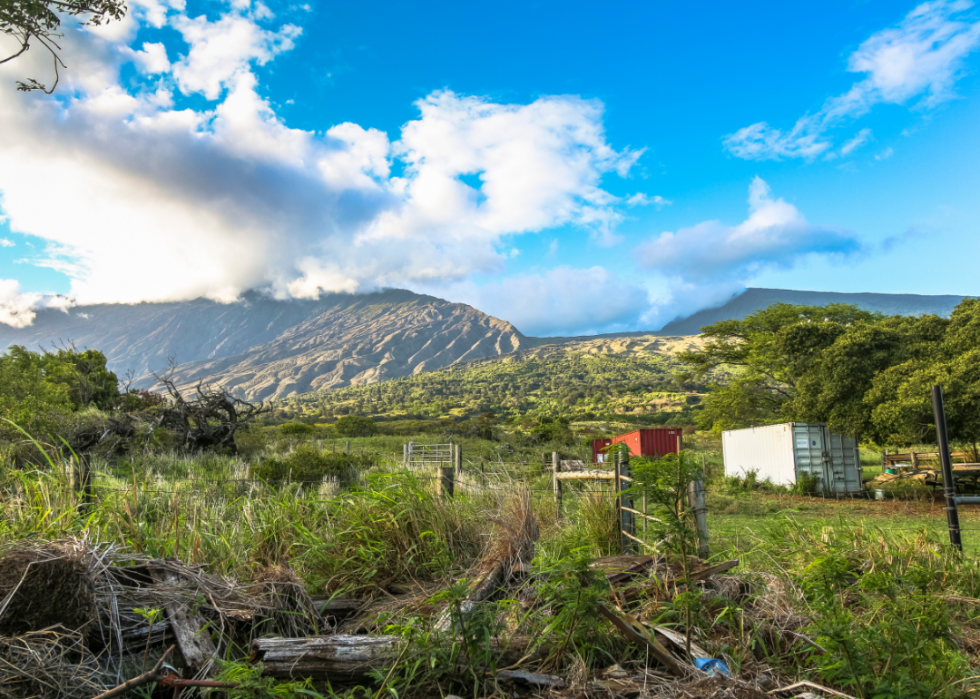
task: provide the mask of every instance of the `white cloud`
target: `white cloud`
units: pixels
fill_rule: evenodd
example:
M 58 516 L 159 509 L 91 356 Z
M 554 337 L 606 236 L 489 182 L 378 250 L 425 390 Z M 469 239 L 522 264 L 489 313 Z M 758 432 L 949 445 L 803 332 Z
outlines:
M 651 205 L 655 206 L 658 210 L 664 206 L 671 205 L 673 202 L 659 195 L 650 196 L 643 193 L 637 193 L 628 197 L 625 201 L 626 205 L 631 207 L 636 206 L 646 206 Z
M 152 74 L 165 73 L 171 71 L 171 65 L 164 44 L 160 43 L 144 43 L 140 51 L 130 50 L 130 54 L 143 73 Z
M 848 71 L 866 74 L 845 93 L 827 100 L 817 113 L 801 117 L 787 133 L 764 122 L 755 123 L 725 137 L 724 145 L 734 156 L 749 159 L 813 158 L 830 150 L 834 146 L 828 132 L 846 119 L 859 117 L 880 103 L 906 104 L 915 100 L 918 108 L 929 108 L 953 97 L 954 84 L 961 70 L 964 58 L 980 45 L 980 20 L 968 19 L 963 13 L 974 5 L 970 0 L 938 0 L 917 5 L 898 25 L 878 32 L 870 37 L 848 58 Z
M 878 154 L 874 156 L 876 160 L 884 160 L 890 158 L 894 152 L 893 148 L 889 146 L 885 150 Z
M 43 308 L 54 308 L 65 311 L 73 305 L 71 300 L 63 296 L 45 295 L 34 293 L 21 293 L 19 284 L 16 280 L 0 279 L 0 322 L 15 327 L 26 327 L 32 323 L 36 315 L 36 311 Z
M 872 139 L 872 131 L 868 128 L 864 128 L 857 133 L 854 137 L 849 140 L 841 147 L 840 152 L 842 156 L 846 156 Z
M 292 49 L 302 30 L 295 25 L 287 24 L 274 31 L 263 29 L 256 21 L 267 17 L 231 12 L 212 22 L 205 16 L 191 18 L 181 15 L 174 16 L 172 23 L 191 47 L 189 53 L 174 65 L 173 73 L 181 90 L 186 93 L 201 93 L 210 100 L 216 100 L 222 91 L 245 73 L 250 73 L 250 65 L 253 61 L 259 65 L 264 65 L 281 53 Z
M 123 23 L 111 29 L 70 28 L 65 37 L 65 54 L 72 58 L 56 95 L 14 94 L 0 101 L 0 203 L 12 230 L 44 238 L 48 247 L 34 263 L 60 270 L 71 277 L 71 295 L 84 303 L 153 301 L 207 297 L 231 301 L 247 289 L 266 288 L 281 296 L 314 297 L 322 291 L 363 291 L 379 286 L 409 286 L 502 272 L 514 246 L 506 237 L 566 225 L 586 227 L 598 241 L 613 241 L 625 202 L 601 188 L 604 174 L 625 175 L 643 151 L 616 151 L 605 141 L 601 103 L 572 96 L 543 97 L 527 105 L 502 104 L 440 90 L 417 102 L 420 117 L 407 123 L 394 143 L 381 131 L 346 122 L 319 133 L 290 128 L 261 95 L 254 69 L 291 47 L 301 30 L 291 25 L 276 26 L 266 11 L 242 3 L 213 18 L 186 16 L 178 0 L 166 4 L 141 0 Z M 190 44 L 185 56 L 169 56 L 153 43 L 130 48 L 142 23 L 180 34 Z M 26 74 L 43 76 L 44 64 L 37 56 L 0 66 L 0 83 Z M 123 87 L 120 67 L 134 61 L 146 70 L 137 88 Z M 174 107 L 173 90 L 203 95 L 206 102 L 194 109 Z M 400 176 L 390 175 L 394 157 L 405 163 Z M 58 191 L 58 207 L 46 204 L 49 191 Z
M 0 238 L 0 247 L 14 247 L 16 244 L 12 241 L 8 239 L 4 238 Z
M 733 226 L 716 221 L 707 221 L 673 232 L 664 232 L 636 248 L 634 254 L 639 264 L 670 279 L 672 293 L 671 310 L 685 309 L 691 311 L 715 301 L 723 300 L 744 286 L 750 279 L 766 269 L 791 267 L 807 254 L 852 254 L 859 251 L 860 246 L 854 235 L 844 230 L 810 224 L 795 207 L 781 199 L 773 198 L 769 186 L 756 176 L 749 189 L 749 217 L 741 223 Z

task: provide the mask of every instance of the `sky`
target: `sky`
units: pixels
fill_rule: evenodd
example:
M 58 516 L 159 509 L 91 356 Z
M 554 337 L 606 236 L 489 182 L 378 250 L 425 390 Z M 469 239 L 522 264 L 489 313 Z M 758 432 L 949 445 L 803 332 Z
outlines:
M 968 0 L 697 3 L 633 2 L 362 3 L 132 0 L 125 20 L 96 27 L 64 22 L 61 80 L 53 95 L 16 92 L 15 80 L 53 81 L 51 57 L 38 47 L 0 66 L 0 322 L 27 326 L 41 307 L 208 298 L 231 303 L 251 289 L 285 299 L 398 287 L 470 304 L 533 335 L 572 335 L 654 329 L 706 306 L 719 305 L 748 286 L 829 291 L 976 295 L 980 237 L 980 9 Z M 0 36 L 0 58 L 16 47 Z

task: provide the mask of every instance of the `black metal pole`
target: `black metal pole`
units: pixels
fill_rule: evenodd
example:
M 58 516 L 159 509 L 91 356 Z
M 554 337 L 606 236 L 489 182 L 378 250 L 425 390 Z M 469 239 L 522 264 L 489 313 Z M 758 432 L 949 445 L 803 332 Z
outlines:
M 953 478 L 946 423 L 942 387 L 936 384 L 932 389 L 932 398 L 937 437 L 940 455 L 947 516 L 951 545 L 962 552 L 962 545 L 957 506 L 955 485 Z

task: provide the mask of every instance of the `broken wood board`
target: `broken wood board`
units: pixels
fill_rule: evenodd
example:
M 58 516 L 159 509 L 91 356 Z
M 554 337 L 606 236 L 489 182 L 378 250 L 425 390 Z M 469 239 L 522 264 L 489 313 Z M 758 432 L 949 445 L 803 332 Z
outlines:
M 555 688 L 560 688 L 564 686 L 565 682 L 561 677 L 552 675 L 513 670 L 501 670 L 496 673 L 496 677 L 501 680 L 518 680 L 531 685 Z
M 212 659 L 217 656 L 217 651 L 211 639 L 206 623 L 190 606 L 186 595 L 176 596 L 164 604 L 169 625 L 185 663 L 196 674 L 211 675 Z M 176 572 L 153 569 L 152 576 L 157 587 L 177 592 L 180 586 L 180 580 Z
M 508 559 L 501 559 L 487 564 L 469 586 L 469 591 L 466 597 L 459 605 L 458 614 L 464 618 L 470 614 L 477 604 L 490 596 L 501 585 L 505 582 L 512 565 Z M 454 627 L 453 614 L 454 610 L 451 604 L 441 614 L 435 625 L 436 630 L 445 632 L 449 631 Z
M 687 650 L 686 636 L 684 634 L 662 626 L 654 626 L 647 624 L 643 625 L 659 634 L 678 647 L 681 652 L 686 654 Z M 691 653 L 693 657 L 702 658 L 709 658 L 711 657 L 704 648 L 692 640 L 690 644 Z
M 614 626 L 627 640 L 645 647 L 656 660 L 675 676 L 681 676 L 685 674 L 682 668 L 668 650 L 654 638 L 649 636 L 644 626 L 628 614 L 614 611 L 602 603 L 598 603 L 597 607 L 601 615 L 610 621 Z

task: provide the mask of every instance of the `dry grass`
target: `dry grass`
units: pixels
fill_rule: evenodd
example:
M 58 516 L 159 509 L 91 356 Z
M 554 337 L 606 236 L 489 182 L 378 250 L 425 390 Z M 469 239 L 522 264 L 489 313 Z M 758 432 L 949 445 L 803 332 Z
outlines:
M 88 647 L 85 639 L 81 633 L 68 631 L 59 626 L 41 631 L 30 632 L 14 637 L 0 637 L 0 699 L 33 699 L 39 697 L 57 697 L 61 699 L 87 699 L 103 692 L 106 687 L 104 670 L 98 659 Z

